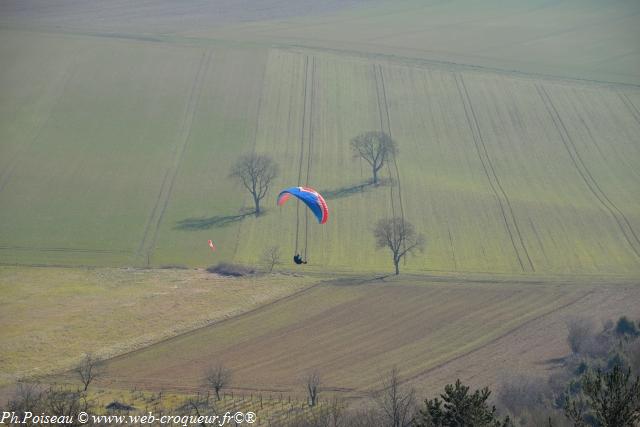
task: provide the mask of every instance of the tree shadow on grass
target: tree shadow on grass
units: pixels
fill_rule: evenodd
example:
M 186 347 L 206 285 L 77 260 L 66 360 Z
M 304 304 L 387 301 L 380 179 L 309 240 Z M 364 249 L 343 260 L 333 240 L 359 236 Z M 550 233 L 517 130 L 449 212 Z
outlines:
M 326 200 L 336 199 L 340 198 L 347 197 L 360 193 L 362 193 L 376 187 L 371 181 L 367 181 L 367 182 L 356 185 L 342 187 L 337 189 L 328 189 L 320 192 Z M 384 186 L 392 184 L 393 182 L 387 179 L 380 179 L 377 186 Z
M 256 214 L 254 211 L 245 211 L 247 212 L 242 212 L 236 215 L 220 216 L 216 216 L 201 218 L 189 218 L 178 221 L 174 228 L 180 230 L 191 231 L 204 230 L 212 228 L 220 228 L 225 227 L 239 221 L 242 221 L 245 217 Z

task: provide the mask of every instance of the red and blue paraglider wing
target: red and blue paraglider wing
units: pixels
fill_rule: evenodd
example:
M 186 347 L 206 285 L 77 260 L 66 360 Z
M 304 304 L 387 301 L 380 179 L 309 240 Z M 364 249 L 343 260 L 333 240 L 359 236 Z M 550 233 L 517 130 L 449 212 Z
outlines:
M 290 197 L 294 196 L 304 202 L 314 214 L 320 224 L 324 224 L 328 219 L 329 214 L 327 205 L 323 197 L 314 189 L 307 187 L 290 187 L 281 192 L 278 197 L 278 205 L 282 206 Z

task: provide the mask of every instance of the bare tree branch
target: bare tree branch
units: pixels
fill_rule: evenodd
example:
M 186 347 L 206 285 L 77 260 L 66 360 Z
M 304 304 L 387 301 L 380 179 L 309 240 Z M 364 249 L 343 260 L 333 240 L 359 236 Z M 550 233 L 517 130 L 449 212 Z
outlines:
M 359 157 L 363 159 L 372 167 L 373 181 L 374 185 L 378 185 L 378 173 L 385 163 L 391 159 L 397 154 L 398 150 L 396 144 L 388 134 L 378 131 L 371 131 L 360 134 L 351 140 L 351 147 L 355 157 Z
M 85 355 L 83 359 L 75 369 L 75 371 L 78 375 L 84 387 L 84 391 L 86 391 L 91 382 L 101 375 L 100 374 L 99 366 L 100 360 L 96 358 L 90 353 Z
M 425 240 L 424 236 L 416 232 L 412 224 L 399 217 L 387 218 L 379 220 L 374 230 L 374 236 L 376 240 L 376 244 L 378 248 L 387 248 L 391 251 L 396 275 L 399 274 L 399 265 L 402 258 L 411 253 L 418 251 L 422 252 L 424 250 Z
M 272 182 L 278 176 L 278 169 L 277 165 L 269 156 L 254 154 L 246 154 L 241 156 L 231 169 L 229 177 L 236 179 L 249 191 L 253 198 L 256 216 L 261 215 L 260 202 L 266 195 Z
M 217 400 L 220 400 L 220 391 L 229 385 L 230 385 L 232 376 L 231 371 L 220 364 L 214 367 L 210 367 L 206 372 L 205 377 L 205 384 L 215 392 Z

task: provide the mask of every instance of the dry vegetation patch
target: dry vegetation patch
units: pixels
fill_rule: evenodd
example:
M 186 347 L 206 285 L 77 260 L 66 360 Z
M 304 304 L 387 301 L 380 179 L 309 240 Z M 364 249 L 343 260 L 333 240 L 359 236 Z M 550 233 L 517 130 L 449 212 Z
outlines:
M 0 339 L 3 344 L 0 353 L 0 385 L 8 383 L 20 377 L 46 373 L 70 367 L 79 361 L 84 352 L 91 352 L 100 357 L 114 356 L 234 315 L 294 292 L 312 283 L 312 279 L 280 275 L 264 275 L 245 278 L 227 278 L 201 270 L 169 270 L 32 268 L 2 267 L 0 271 L 0 292 L 4 299 L 0 306 Z

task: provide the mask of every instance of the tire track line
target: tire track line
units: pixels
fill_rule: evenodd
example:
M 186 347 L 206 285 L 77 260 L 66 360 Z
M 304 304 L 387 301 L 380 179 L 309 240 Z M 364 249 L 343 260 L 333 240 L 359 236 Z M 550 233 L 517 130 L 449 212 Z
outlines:
M 470 97 L 462 76 L 456 74 L 454 77 L 460 95 L 462 100 L 465 113 L 470 128 L 477 153 L 490 186 L 498 203 L 506 229 L 509 235 L 512 245 L 520 266 L 523 272 L 530 271 L 535 273 L 535 268 L 527 250 L 514 213 L 510 202 L 500 182 L 490 157 L 480 129 L 478 120 L 472 105 Z
M 312 59 L 311 71 L 310 88 L 309 113 L 308 118 L 308 138 L 307 161 L 306 181 L 305 186 L 309 187 L 310 173 L 313 160 L 312 156 L 313 140 L 314 135 L 313 128 L 313 109 L 315 94 L 315 83 L 316 63 L 316 59 L 315 55 Z M 305 262 L 308 257 L 308 252 L 309 218 L 309 214 L 307 210 L 305 210 Z
M 546 109 L 550 116 L 559 134 L 565 148 L 575 168 L 587 186 L 590 191 L 615 220 L 623 235 L 636 256 L 640 258 L 640 239 L 624 214 L 609 198 L 599 185 L 585 164 L 563 121 L 545 88 L 541 85 L 537 83 L 536 88 Z
M 619 96 L 623 102 L 627 107 L 636 121 L 640 124 L 640 111 L 633 103 L 625 93 L 618 93 Z
M 381 132 L 387 132 L 384 122 L 384 118 L 382 102 L 381 97 L 381 90 L 378 77 L 378 70 L 375 64 L 372 65 L 377 98 L 378 108 L 380 119 L 380 128 Z M 396 215 L 395 203 L 394 190 L 393 192 L 394 186 L 392 181 L 390 183 L 390 198 L 392 215 L 395 219 Z M 393 180 L 393 175 L 390 166 L 388 162 L 386 162 L 387 166 L 387 170 L 389 177 L 391 181 Z
M 266 89 L 265 84 L 267 78 L 268 56 L 264 65 L 260 87 L 260 93 L 256 110 L 256 119 L 253 136 L 253 143 L 251 149 L 252 154 L 256 153 L 258 135 L 264 95 Z M 237 226 L 236 238 L 233 253 L 233 260 L 237 259 L 241 238 L 242 228 L 242 221 L 240 221 Z M 243 199 L 243 204 L 241 210 L 242 213 L 246 207 L 246 199 Z
M 387 127 L 388 135 L 393 139 L 391 128 L 390 115 L 389 111 L 385 84 L 383 70 L 380 64 L 378 64 L 378 67 L 380 75 L 380 79 L 382 87 L 383 103 L 385 110 L 387 123 Z M 398 199 L 403 227 L 403 235 L 404 231 L 405 218 L 402 194 L 401 182 L 397 160 L 397 155 L 392 155 L 398 189 Z M 403 238 L 403 250 L 407 251 L 406 250 L 406 242 Z M 407 257 L 403 257 L 403 266 L 404 264 L 406 267 Z
M 306 122 L 307 98 L 308 75 L 309 61 L 309 57 L 305 55 L 304 71 L 305 79 L 304 77 L 303 94 L 303 100 L 302 123 L 300 135 L 300 150 L 298 174 L 298 178 L 297 182 L 299 187 L 301 185 L 302 177 L 302 169 L 304 161 L 305 134 Z M 296 200 L 296 231 L 295 252 L 299 254 L 299 241 L 300 219 L 300 202 Z
M 192 124 L 197 110 L 204 78 L 206 74 L 213 55 L 211 49 L 203 53 L 194 79 L 191 88 L 179 130 L 178 142 L 174 148 L 174 160 L 167 169 L 155 203 L 144 230 L 143 237 L 136 253 L 137 263 L 143 262 L 148 268 L 150 262 L 150 258 L 153 253 L 162 221 L 172 193 L 173 189 L 192 129 Z

